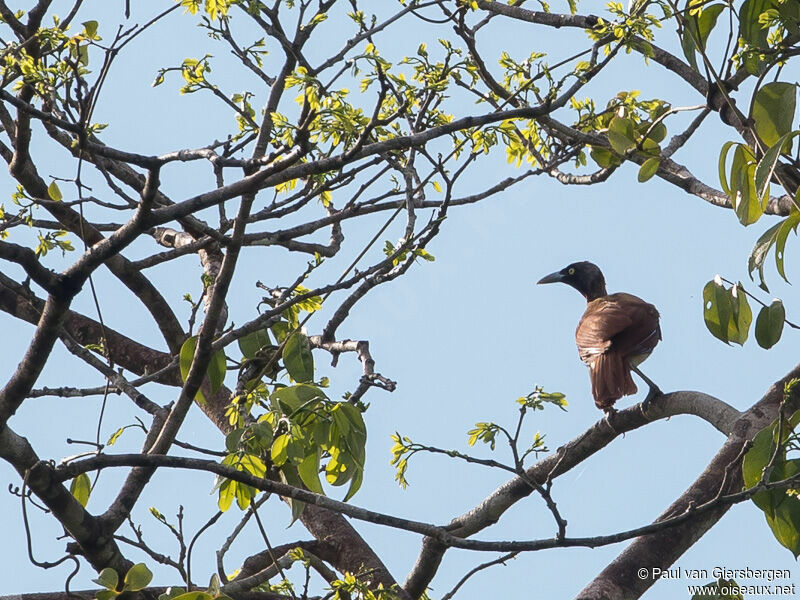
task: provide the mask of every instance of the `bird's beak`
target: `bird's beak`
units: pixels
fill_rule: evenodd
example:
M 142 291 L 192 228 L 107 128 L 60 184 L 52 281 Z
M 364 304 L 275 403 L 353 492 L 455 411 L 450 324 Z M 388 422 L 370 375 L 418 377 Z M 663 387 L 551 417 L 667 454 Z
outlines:
M 551 283 L 562 282 L 565 276 L 560 272 L 555 272 L 548 275 L 539 280 L 536 284 L 547 284 Z

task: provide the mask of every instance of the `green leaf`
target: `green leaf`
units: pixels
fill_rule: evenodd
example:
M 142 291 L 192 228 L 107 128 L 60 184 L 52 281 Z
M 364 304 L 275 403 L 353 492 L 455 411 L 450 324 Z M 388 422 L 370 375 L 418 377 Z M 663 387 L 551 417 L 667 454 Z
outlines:
M 138 563 L 131 567 L 125 577 L 123 591 L 130 591 L 132 592 L 139 591 L 147 587 L 152 580 L 153 574 L 144 563 Z
M 286 416 L 291 416 L 303 406 L 315 399 L 323 399 L 327 398 L 324 392 L 314 385 L 306 384 L 299 384 L 297 385 L 278 388 L 269 396 L 273 402 L 277 402 L 277 406 Z
M 748 270 L 751 280 L 753 279 L 753 270 L 758 269 L 760 281 L 759 286 L 765 291 L 769 291 L 766 285 L 763 271 L 765 262 L 770 249 L 775 243 L 782 223 L 778 223 L 763 233 L 756 243 L 750 254 L 748 261 Z
M 207 369 L 207 375 L 209 379 L 211 392 L 212 394 L 217 392 L 222 386 L 226 372 L 226 358 L 224 350 L 219 350 L 212 356 Z
M 282 342 L 291 331 L 292 329 L 290 325 L 286 322 L 282 321 L 275 322 L 270 328 L 278 343 Z
M 48 195 L 53 201 L 60 202 L 63 196 L 56 182 L 52 181 L 49 185 L 47 189 Z
M 315 449 L 304 458 L 297 467 L 298 473 L 305 486 L 311 491 L 320 494 L 325 494 L 321 484 L 319 476 L 320 460 L 319 452 Z
M 727 156 L 732 146 L 737 145 L 735 142 L 730 141 L 723 144 L 721 149 L 718 164 L 718 169 L 719 177 L 722 189 L 729 198 L 732 194 L 728 183 L 726 170 Z
M 797 232 L 798 225 L 800 225 L 800 212 L 793 210 L 787 218 L 783 221 L 776 237 L 775 247 L 776 268 L 783 279 L 788 282 L 784 269 L 785 247 L 790 231 Z
M 116 590 L 118 583 L 118 575 L 114 569 L 109 568 L 102 569 L 97 578 L 92 580 L 95 583 L 109 590 Z
M 737 144 L 733 157 L 730 179 L 730 198 L 739 221 L 746 226 L 756 222 L 761 216 L 766 205 L 756 193 L 755 178 L 756 161 L 752 151 L 745 144 Z
M 179 357 L 180 370 L 183 383 L 185 382 L 189 372 L 194 356 L 198 337 L 194 336 L 186 340 L 181 347 Z
M 715 280 L 707 282 L 703 290 L 704 316 L 705 324 L 713 336 L 728 344 L 728 337 L 729 325 L 733 309 L 731 305 L 730 296 L 721 283 Z
M 306 335 L 298 331 L 293 334 L 286 342 L 284 346 L 282 357 L 287 370 L 294 381 L 301 383 L 309 382 L 313 380 L 314 372 L 314 365 L 313 358 L 309 342 Z
M 607 135 L 612 148 L 618 153 L 624 155 L 628 150 L 636 145 L 635 138 L 634 124 L 631 119 L 622 117 L 614 117 L 609 125 Z
M 91 493 L 91 482 L 89 476 L 85 473 L 81 473 L 73 479 L 70 488 L 70 492 L 81 505 L 81 506 L 86 507 Z
M 241 338 L 239 338 L 238 343 L 240 350 L 245 358 L 251 359 L 255 357 L 257 353 L 262 347 L 270 345 L 271 342 L 268 333 L 266 329 L 259 329 Z
M 763 348 L 768 349 L 775 345 L 779 340 L 781 336 L 785 317 L 785 310 L 781 301 L 775 298 L 770 305 L 761 309 L 756 321 L 755 332 L 755 336 L 758 344 Z
M 795 115 L 796 99 L 796 88 L 794 84 L 782 82 L 772 82 L 761 87 L 755 94 L 751 118 L 755 121 L 756 132 L 766 145 L 771 147 L 777 143 L 780 138 L 791 131 Z
M 219 488 L 218 507 L 221 512 L 226 512 L 230 507 L 234 499 L 236 498 L 237 490 L 239 483 L 234 480 L 224 478 L 221 482 Z
M 350 486 L 347 493 L 342 501 L 346 502 L 355 495 L 360 488 L 363 480 L 363 469 L 357 469 L 353 476 Z
M 169 587 L 164 594 L 159 595 L 158 600 L 173 600 L 179 596 L 185 593 L 185 589 L 181 587 Z
M 657 157 L 652 157 L 643 162 L 638 173 L 638 181 L 642 183 L 647 181 L 655 175 L 659 167 L 661 159 Z
M 114 445 L 119 438 L 124 432 L 126 428 L 127 427 L 121 427 L 112 434 L 109 438 L 106 445 Z
M 197 591 L 192 591 L 175 596 L 170 600 L 214 600 L 214 597 L 212 595 L 205 592 Z
M 719 15 L 725 8 L 723 4 L 705 5 L 696 23 L 696 25 L 701 49 L 705 49 L 708 38 L 711 32 L 715 26 Z
M 115 590 L 110 590 L 106 589 L 98 592 L 95 596 L 95 600 L 113 600 L 121 594 Z
M 84 25 L 84 31 L 87 38 L 94 39 L 96 38 L 98 27 L 98 23 L 95 19 L 81 23 Z
M 288 456 L 288 447 L 290 440 L 289 436 L 286 434 L 281 434 L 274 439 L 271 450 L 271 458 L 273 463 L 279 467 L 286 463 Z
M 613 152 L 605 148 L 597 146 L 593 146 L 590 151 L 590 155 L 595 162 L 602 168 L 609 168 L 615 166 L 619 166 L 621 163 L 621 159 Z
M 752 322 L 752 313 L 745 293 L 739 285 L 734 286 L 729 290 L 732 315 L 729 323 L 728 336 L 728 341 L 743 345 L 748 336 L 750 326 Z

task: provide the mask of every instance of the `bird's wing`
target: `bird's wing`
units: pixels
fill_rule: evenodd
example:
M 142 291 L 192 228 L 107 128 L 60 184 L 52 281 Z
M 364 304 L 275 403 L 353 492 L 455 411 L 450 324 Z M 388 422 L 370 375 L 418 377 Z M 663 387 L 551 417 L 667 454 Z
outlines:
M 650 351 L 661 337 L 658 322 L 659 315 L 655 307 L 635 296 L 628 294 L 620 293 L 599 298 L 589 303 L 576 331 L 576 341 L 581 358 L 586 363 L 592 362 L 596 356 L 604 353 L 612 348 L 624 356 L 643 350 Z

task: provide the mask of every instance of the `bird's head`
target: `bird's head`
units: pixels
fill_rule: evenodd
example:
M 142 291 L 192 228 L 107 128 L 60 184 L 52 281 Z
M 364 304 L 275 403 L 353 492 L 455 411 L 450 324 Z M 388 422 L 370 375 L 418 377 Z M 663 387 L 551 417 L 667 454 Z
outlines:
M 589 301 L 606 295 L 605 279 L 600 269 L 593 263 L 586 261 L 582 261 L 571 264 L 556 272 L 550 274 L 544 277 L 536 283 L 543 284 L 560 282 L 569 285 L 579 291 Z

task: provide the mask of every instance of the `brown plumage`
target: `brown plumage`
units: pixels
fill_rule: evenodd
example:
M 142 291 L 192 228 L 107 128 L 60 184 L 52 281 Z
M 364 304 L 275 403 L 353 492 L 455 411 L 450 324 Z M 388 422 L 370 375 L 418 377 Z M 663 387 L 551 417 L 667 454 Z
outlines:
M 560 271 L 547 276 L 537 283 L 563 282 L 575 288 L 587 298 L 587 307 L 576 329 L 576 341 L 581 360 L 589 367 L 592 392 L 596 406 L 606 412 L 613 411 L 614 402 L 623 396 L 637 393 L 637 387 L 631 376 L 631 369 L 635 370 L 650 385 L 650 392 L 645 400 L 644 405 L 661 391 L 638 370 L 637 366 L 650 354 L 661 338 L 658 311 L 654 306 L 633 295 L 625 293 L 606 294 L 604 275 L 596 265 L 586 261 L 571 264 Z

